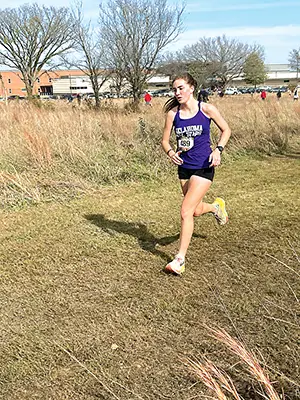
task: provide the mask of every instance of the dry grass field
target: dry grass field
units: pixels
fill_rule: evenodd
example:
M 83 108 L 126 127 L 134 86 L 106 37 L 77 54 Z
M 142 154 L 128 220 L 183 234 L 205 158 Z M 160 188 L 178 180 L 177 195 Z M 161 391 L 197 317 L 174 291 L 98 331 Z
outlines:
M 1 139 L 0 144 L 0 206 L 18 207 L 28 203 L 38 203 L 42 201 L 55 201 L 87 193 L 104 185 L 153 179 L 157 179 L 170 171 L 170 164 L 162 152 L 160 144 L 163 125 L 162 99 L 155 98 L 153 108 L 142 106 L 140 113 L 129 113 L 124 109 L 122 101 L 103 103 L 101 112 L 97 113 L 84 106 L 80 107 L 62 102 L 46 102 L 39 108 L 22 103 L 10 103 L 8 108 L 0 102 Z M 228 158 L 250 152 L 262 152 L 266 154 L 281 153 L 288 151 L 288 138 L 298 136 L 300 123 L 300 104 L 294 103 L 286 95 L 278 103 L 275 94 L 264 103 L 258 98 L 250 96 L 235 96 L 212 100 L 219 108 L 229 123 L 233 131 L 227 154 Z M 215 142 L 218 132 L 214 127 L 212 137 Z
M 187 365 L 187 360 L 209 359 L 230 376 L 243 399 L 263 399 L 264 388 L 247 372 L 243 362 L 211 335 L 207 326 L 224 329 L 256 354 L 278 393 L 288 400 L 300 399 L 299 361 L 300 273 L 299 218 L 300 142 L 299 138 L 300 106 L 283 97 L 281 104 L 270 98 L 264 105 L 257 99 L 238 97 L 215 100 L 232 127 L 234 133 L 223 164 L 217 171 L 214 184 L 206 197 L 209 202 L 219 195 L 226 199 L 230 218 L 228 225 L 219 228 L 211 216 L 203 216 L 196 221 L 195 231 L 187 258 L 186 273 L 181 277 L 168 276 L 161 270 L 176 250 L 180 226 L 179 215 L 181 197 L 175 171 L 161 152 L 159 143 L 162 125 L 161 101 L 157 98 L 152 108 L 143 107 L 140 114 L 127 114 L 120 106 L 106 107 L 98 115 L 90 110 L 72 108 L 66 104 L 46 106 L 36 110 L 24 104 L 10 106 L 1 113 L 0 168 L 1 172 L 0 251 L 0 398 L 7 400 L 42 400 L 151 399 L 189 400 L 218 397 L 207 390 L 195 373 Z

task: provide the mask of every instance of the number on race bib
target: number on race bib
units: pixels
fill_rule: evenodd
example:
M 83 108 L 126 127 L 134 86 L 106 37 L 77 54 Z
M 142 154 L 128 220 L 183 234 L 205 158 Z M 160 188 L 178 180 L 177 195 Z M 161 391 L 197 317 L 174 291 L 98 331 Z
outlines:
M 192 137 L 186 138 L 188 137 L 184 137 L 180 139 L 178 139 L 178 149 L 184 152 L 185 152 L 191 149 L 194 145 L 194 138 Z

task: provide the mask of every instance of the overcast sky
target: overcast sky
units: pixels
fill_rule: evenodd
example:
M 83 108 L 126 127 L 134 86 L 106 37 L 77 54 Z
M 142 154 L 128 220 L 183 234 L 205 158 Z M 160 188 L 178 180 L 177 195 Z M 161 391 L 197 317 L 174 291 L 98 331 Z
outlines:
M 258 43 L 265 47 L 265 63 L 288 63 L 288 53 L 295 48 L 300 49 L 300 1 L 291 1 L 253 0 L 185 0 L 186 6 L 184 16 L 184 31 L 174 44 L 170 45 L 170 50 L 177 50 L 188 44 L 194 44 L 201 36 L 210 37 L 219 36 L 224 34 L 229 37 L 236 38 L 242 42 L 251 44 Z M 19 0 L 9 0 L 9 7 L 17 7 L 25 3 L 34 3 L 57 6 L 68 6 L 72 3 L 67 0 L 29 0 L 25 1 Z M 82 0 L 86 17 L 97 21 L 99 0 Z

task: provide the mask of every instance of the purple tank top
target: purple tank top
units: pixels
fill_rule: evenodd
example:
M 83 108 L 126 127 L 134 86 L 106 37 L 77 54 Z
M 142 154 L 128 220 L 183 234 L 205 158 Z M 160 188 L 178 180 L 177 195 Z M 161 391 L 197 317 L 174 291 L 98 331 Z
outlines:
M 182 151 L 180 156 L 183 160 L 183 164 L 181 166 L 188 169 L 194 169 L 209 168 L 209 157 L 211 153 L 210 140 L 210 125 L 211 119 L 204 115 L 201 109 L 201 104 L 199 101 L 199 108 L 198 112 L 194 117 L 187 119 L 180 118 L 180 110 L 179 106 L 173 122 L 174 130 L 176 135 L 178 150 L 183 149 L 187 151 Z

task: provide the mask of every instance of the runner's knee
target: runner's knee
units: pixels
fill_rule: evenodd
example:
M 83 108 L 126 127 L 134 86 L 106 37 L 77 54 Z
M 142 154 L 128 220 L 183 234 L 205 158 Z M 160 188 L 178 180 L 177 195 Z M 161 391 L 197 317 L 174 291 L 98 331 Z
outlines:
M 194 211 L 189 207 L 184 207 L 184 205 L 181 209 L 181 218 L 182 220 L 186 220 L 190 218 L 193 218 Z

